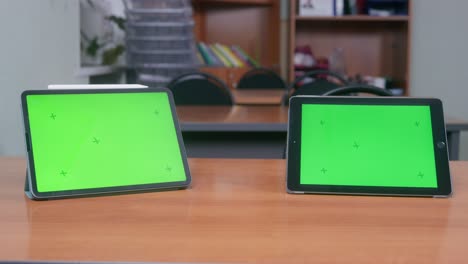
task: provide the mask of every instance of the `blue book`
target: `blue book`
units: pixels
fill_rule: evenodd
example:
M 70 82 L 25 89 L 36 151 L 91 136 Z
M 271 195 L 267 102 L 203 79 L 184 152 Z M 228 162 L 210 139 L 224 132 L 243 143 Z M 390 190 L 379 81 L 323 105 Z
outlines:
M 213 51 L 211 47 L 209 45 L 205 45 L 207 52 L 208 53 L 210 57 L 213 62 L 213 66 L 221 66 L 225 65 L 223 63 Z
M 211 61 L 208 53 L 204 47 L 204 43 L 200 42 L 197 46 L 200 53 L 201 54 L 204 61 L 205 65 L 209 65 L 208 66 L 212 65 L 212 61 Z

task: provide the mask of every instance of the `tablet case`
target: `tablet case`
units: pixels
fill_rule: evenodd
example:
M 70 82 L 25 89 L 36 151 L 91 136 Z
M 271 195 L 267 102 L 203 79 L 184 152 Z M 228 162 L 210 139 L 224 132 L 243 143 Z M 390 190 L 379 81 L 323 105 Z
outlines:
M 28 162 L 25 175 L 25 181 L 24 190 L 25 194 L 29 199 L 36 200 L 45 200 L 61 198 L 70 198 L 66 196 L 57 197 L 39 198 L 33 195 L 31 188 L 31 182 L 29 170 L 29 158 L 27 162 Z M 176 190 L 183 189 L 187 188 L 191 181 L 190 171 L 187 171 L 187 178 L 188 184 L 187 186 L 171 187 L 164 187 L 156 189 L 149 190 L 153 192 L 159 191 L 166 190 Z M 183 162 L 186 163 L 187 156 L 186 155 L 185 148 L 181 145 L 182 154 L 181 152 Z M 72 197 L 78 197 L 95 196 L 99 196 L 103 194 L 97 193 L 92 194 L 87 194 L 76 196 L 69 196 Z M 138 190 L 134 191 L 127 191 L 121 192 L 117 191 L 113 193 L 132 193 L 145 192 L 145 190 Z M 174 106 L 172 101 L 170 98 L 170 105 L 172 104 L 171 108 Z M 171 92 L 166 89 L 161 89 L 169 92 Z M 183 144 L 183 140 L 182 138 L 180 143 Z M 143 88 L 141 87 L 131 87 L 134 88 Z M 177 117 L 175 114 L 175 120 Z M 177 125 L 177 121 L 175 125 Z M 25 143 L 28 144 L 28 142 Z
M 327 97 L 297 96 L 289 109 L 287 189 L 289 193 L 316 193 L 339 194 L 382 195 L 448 197 L 451 192 L 451 183 L 446 142 L 447 142 L 441 101 L 436 99 L 419 98 L 345 97 Z M 409 157 L 403 159 L 411 162 L 409 169 L 414 169 L 409 172 L 404 165 L 378 173 L 384 178 L 374 177 L 378 175 L 358 172 L 351 172 L 343 168 L 345 164 L 353 166 L 353 159 L 367 157 L 368 159 L 359 159 L 358 164 L 374 161 L 379 156 L 383 166 L 392 166 L 393 157 L 399 157 L 403 153 L 411 153 L 416 159 Z M 392 135 L 383 135 L 377 131 L 394 131 L 386 127 L 393 123 L 407 127 L 417 127 L 400 133 L 398 143 L 418 138 L 417 144 L 425 143 L 405 152 L 394 148 L 396 142 L 388 144 L 389 151 L 381 150 L 382 143 L 391 142 Z M 347 152 L 356 153 L 362 149 L 361 141 L 356 141 L 355 134 L 362 130 L 373 135 L 367 146 L 367 151 L 359 154 L 348 156 Z M 356 120 L 367 120 L 366 123 L 355 122 L 358 115 L 355 110 L 370 113 Z M 388 106 L 387 111 L 381 112 L 385 117 L 374 115 L 381 106 Z M 422 122 L 413 120 L 414 115 L 421 115 Z M 337 166 L 333 170 L 321 164 L 333 164 Z M 418 129 L 423 127 L 430 129 L 424 133 Z M 396 113 L 398 111 L 397 119 L 387 115 Z M 377 161 L 376 166 L 366 166 L 366 168 L 380 168 Z M 375 124 L 366 129 L 362 124 Z M 304 110 L 306 106 L 313 107 L 314 110 Z M 351 175 L 356 175 L 356 181 L 351 180 Z M 339 161 L 330 162 L 330 156 Z M 379 143 L 374 143 L 375 138 L 379 138 Z M 429 150 L 434 150 L 432 159 Z M 414 175 L 415 178 L 409 178 L 405 175 Z M 424 123 L 424 118 L 429 118 L 428 122 Z M 365 169 L 369 173 L 374 169 Z M 425 166 L 422 171 L 419 165 Z M 339 115 L 344 118 L 340 122 Z M 305 157 L 303 151 L 309 153 Z M 343 152 L 339 149 L 344 146 Z M 408 138 L 408 132 L 412 133 Z M 379 152 L 384 158 L 380 157 Z

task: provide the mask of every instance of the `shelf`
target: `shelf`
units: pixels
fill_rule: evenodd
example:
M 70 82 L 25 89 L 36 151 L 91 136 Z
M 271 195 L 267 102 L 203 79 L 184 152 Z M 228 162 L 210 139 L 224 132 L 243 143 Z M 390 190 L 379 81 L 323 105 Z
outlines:
M 328 57 L 333 53 L 335 48 L 340 48 L 343 54 L 346 72 L 351 76 L 357 75 L 382 76 L 392 77 L 397 87 L 403 87 L 405 96 L 410 94 L 409 87 L 410 44 L 412 19 L 411 14 L 412 0 L 408 2 L 408 15 L 381 16 L 359 15 L 327 16 L 302 16 L 297 13 L 299 0 L 291 0 L 290 16 L 289 55 L 290 60 L 289 71 L 289 79 L 294 80 L 296 72 L 293 61 L 296 46 L 309 46 L 316 57 Z
M 273 5 L 273 1 L 276 1 L 274 0 L 194 0 L 195 3 L 206 4 L 230 5 L 240 5 L 249 6 L 247 5 L 256 6 L 268 6 Z
M 200 71 L 208 73 L 213 75 L 225 82 L 230 89 L 235 89 L 237 85 L 237 83 L 244 74 L 248 71 L 252 69 L 251 67 L 232 67 L 218 66 L 214 67 L 210 66 L 204 66 L 199 68 Z
M 408 20 L 408 16 L 391 16 L 385 17 L 379 16 L 357 15 L 351 15 L 347 16 L 309 16 L 311 17 L 303 16 L 298 16 L 296 17 L 296 21 L 361 21 L 366 22 L 364 21 L 375 22 L 407 22 Z
M 109 74 L 116 73 L 125 69 L 125 66 L 121 65 L 113 65 L 95 66 L 83 65 L 77 70 L 76 75 L 76 76 L 81 77 L 96 76 Z
M 279 49 L 280 10 L 279 0 L 192 0 L 194 5 L 194 22 L 195 20 L 194 32 L 197 42 L 214 43 L 222 43 L 226 45 L 236 45 L 243 49 L 246 53 L 260 64 L 267 67 L 279 64 L 280 47 Z M 263 45 L 267 43 L 270 45 Z

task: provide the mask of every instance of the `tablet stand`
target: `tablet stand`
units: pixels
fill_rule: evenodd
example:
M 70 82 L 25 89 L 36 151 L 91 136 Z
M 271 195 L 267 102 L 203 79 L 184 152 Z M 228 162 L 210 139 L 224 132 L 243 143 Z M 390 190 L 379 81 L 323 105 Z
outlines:
M 25 195 L 30 199 L 34 199 L 34 198 L 30 190 L 29 175 L 28 170 L 29 172 L 29 168 L 27 166 L 26 173 L 24 189 Z

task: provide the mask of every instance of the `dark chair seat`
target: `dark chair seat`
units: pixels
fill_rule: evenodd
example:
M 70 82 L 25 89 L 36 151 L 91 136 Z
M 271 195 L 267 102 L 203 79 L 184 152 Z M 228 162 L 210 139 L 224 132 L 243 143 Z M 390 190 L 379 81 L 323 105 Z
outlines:
M 329 91 L 323 94 L 323 96 L 335 96 L 348 95 L 352 95 L 358 93 L 362 93 L 371 94 L 379 96 L 392 96 L 394 95 L 390 92 L 384 89 L 378 87 L 367 85 L 361 84 L 357 84 L 355 85 L 351 85 L 337 88 Z
M 206 73 L 196 72 L 184 74 L 175 78 L 169 83 L 168 88 L 172 91 L 176 105 L 233 105 L 234 100 L 230 91 L 226 84 L 214 76 Z
M 245 73 L 241 78 L 237 86 L 237 89 L 285 89 L 288 87 L 284 81 L 278 74 L 271 70 L 263 68 L 255 68 Z
M 293 91 L 292 96 L 299 95 L 321 95 L 337 88 L 348 84 L 347 80 L 342 76 L 336 73 L 326 70 L 314 70 L 307 73 L 298 78 L 292 83 L 291 88 Z M 339 82 L 335 82 L 329 81 L 327 77 L 332 77 Z M 307 78 L 313 78 L 314 80 L 309 82 L 303 83 Z

